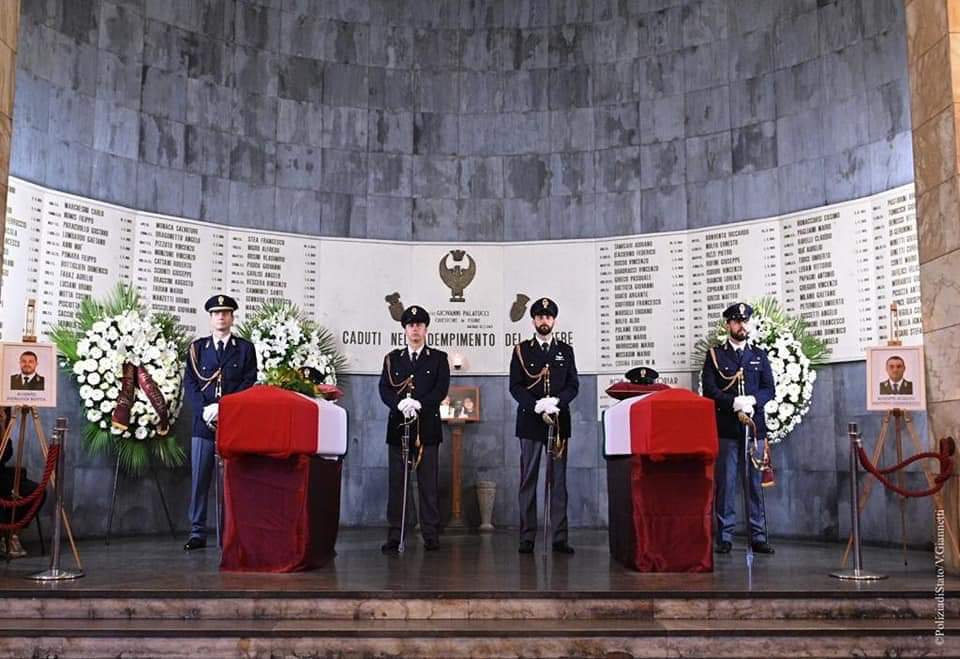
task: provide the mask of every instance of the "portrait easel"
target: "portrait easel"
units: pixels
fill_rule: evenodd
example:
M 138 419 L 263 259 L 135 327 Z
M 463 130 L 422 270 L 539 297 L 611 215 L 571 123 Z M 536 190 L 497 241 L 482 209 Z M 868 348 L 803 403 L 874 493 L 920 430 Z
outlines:
M 0 441 L 0 456 L 6 450 L 8 443 L 12 441 L 13 429 L 19 422 L 18 440 L 16 445 L 15 472 L 12 495 L 14 499 L 20 498 L 20 490 L 22 475 L 24 447 L 26 443 L 27 429 L 31 420 L 36 440 L 44 461 L 46 461 L 49 453 L 49 443 L 42 427 L 38 407 L 31 405 L 18 405 L 13 407 L 10 417 Z M 36 300 L 32 297 L 27 303 L 22 343 L 37 343 L 36 328 Z M 62 520 L 78 569 L 82 570 L 82 565 L 66 510 L 61 510 Z M 50 481 L 56 491 L 56 480 L 61 474 L 51 474 Z
M 874 465 L 879 464 L 889 432 L 891 419 L 893 420 L 895 448 L 898 463 L 903 461 L 902 431 L 905 427 L 917 454 L 924 451 L 909 411 L 897 408 L 886 410 L 881 422 L 881 427 L 871 460 Z M 887 342 L 887 347 L 897 347 L 902 345 L 898 332 L 898 306 L 893 302 L 890 306 L 890 338 Z M 904 565 L 907 566 L 906 529 L 906 497 L 898 495 L 900 507 L 901 529 L 901 543 Z M 858 515 L 863 513 L 873 488 L 876 479 L 867 479 L 863 486 L 859 500 Z M 853 544 L 853 535 L 851 531 L 840 567 L 845 567 Z M 957 550 L 957 540 L 951 527 L 947 525 L 946 530 L 956 556 L 960 554 Z M 934 486 L 934 476 L 927 465 L 923 464 L 923 469 L 929 488 Z M 941 491 L 933 495 L 935 509 L 943 509 L 944 505 Z M 903 489 L 902 471 L 896 471 L 897 487 Z
M 0 455 L 6 448 L 8 443 L 12 440 L 13 430 L 19 421 L 19 428 L 15 462 L 15 476 L 13 494 L 15 499 L 20 497 L 19 491 L 22 472 L 23 453 L 28 425 L 28 421 L 32 419 L 33 429 L 44 461 L 46 461 L 49 450 L 49 444 L 41 424 L 38 409 L 33 406 L 16 406 L 0 442 Z M 83 570 L 82 565 L 66 510 L 62 510 L 62 518 L 64 526 L 78 569 Z M 51 474 L 51 484 L 56 486 L 56 479 L 60 474 Z

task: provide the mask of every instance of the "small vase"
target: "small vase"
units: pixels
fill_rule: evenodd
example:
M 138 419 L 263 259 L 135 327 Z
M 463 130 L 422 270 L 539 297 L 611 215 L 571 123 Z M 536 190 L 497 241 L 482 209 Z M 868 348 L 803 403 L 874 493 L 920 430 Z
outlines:
M 492 481 L 481 480 L 476 482 L 476 489 L 479 507 L 481 522 L 479 529 L 482 532 L 487 532 L 495 530 L 492 521 L 496 490 L 496 482 Z

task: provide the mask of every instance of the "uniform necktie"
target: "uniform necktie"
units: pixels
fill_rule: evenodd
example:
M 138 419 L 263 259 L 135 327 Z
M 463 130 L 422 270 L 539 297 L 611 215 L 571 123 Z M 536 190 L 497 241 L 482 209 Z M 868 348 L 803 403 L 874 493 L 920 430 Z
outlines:
M 218 340 L 216 349 L 218 360 L 222 360 L 223 356 L 224 344 L 222 340 Z
M 412 364 L 416 365 L 418 357 L 418 352 L 414 351 L 411 355 L 411 360 Z
M 900 383 L 895 383 L 893 389 L 894 387 L 894 394 L 899 394 Z
M 542 352 L 545 353 L 548 351 L 549 345 L 548 343 L 544 342 L 540 344 L 542 345 L 541 346 Z

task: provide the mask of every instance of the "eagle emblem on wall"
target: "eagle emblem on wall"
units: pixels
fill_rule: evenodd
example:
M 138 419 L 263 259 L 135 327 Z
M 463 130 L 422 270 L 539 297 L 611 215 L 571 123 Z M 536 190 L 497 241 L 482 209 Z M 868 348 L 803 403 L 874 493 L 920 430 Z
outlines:
M 463 293 L 467 286 L 472 282 L 476 275 L 477 267 L 475 260 L 464 250 L 456 249 L 450 251 L 442 257 L 439 263 L 439 273 L 441 279 L 451 292 L 450 302 L 465 302 Z M 450 257 L 453 261 L 452 267 L 447 264 Z M 464 258 L 466 258 L 466 265 L 464 266 Z

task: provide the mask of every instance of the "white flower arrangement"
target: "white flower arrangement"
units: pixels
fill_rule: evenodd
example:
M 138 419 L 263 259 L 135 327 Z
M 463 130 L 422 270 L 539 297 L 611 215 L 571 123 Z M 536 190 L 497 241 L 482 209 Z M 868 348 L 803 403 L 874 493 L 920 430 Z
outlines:
M 88 425 L 84 436 L 90 451 L 116 450 L 124 466 L 135 472 L 144 468 L 151 452 L 169 467 L 182 463 L 183 453 L 170 429 L 181 410 L 186 337 L 172 316 L 165 314 L 147 314 L 135 290 L 121 283 L 106 302 L 98 302 L 90 298 L 83 299 L 75 322 L 53 328 L 51 336 L 61 355 L 61 365 L 71 373 L 79 386 L 78 391 Z M 160 415 L 142 387 L 135 384 L 129 419 L 125 424 L 114 423 L 113 416 L 121 397 L 120 386 L 126 364 L 143 370 L 151 381 L 153 390 L 161 395 L 167 423 L 162 428 Z
M 299 372 L 308 368 L 312 370 L 317 384 L 336 385 L 339 371 L 345 366 L 345 360 L 337 351 L 333 337 L 328 331 L 305 317 L 297 306 L 285 299 L 263 305 L 239 329 L 239 334 L 252 342 L 256 350 L 258 365 L 258 382 L 286 387 L 290 382 L 289 371 Z
M 79 393 L 89 421 L 121 440 L 147 441 L 157 437 L 159 417 L 141 388 L 135 388 L 136 401 L 131 410 L 130 422 L 125 431 L 112 425 L 110 416 L 117 404 L 119 392 L 115 384 L 122 376 L 123 364 L 130 363 L 147 371 L 168 404 L 171 417 L 175 418 L 180 411 L 183 371 L 177 344 L 165 336 L 161 327 L 134 308 L 104 319 L 85 332 L 77 343 L 76 360 L 71 368 L 76 380 L 81 385 Z
M 762 298 L 751 303 L 753 314 L 747 325 L 749 343 L 766 350 L 776 386 L 776 396 L 764 405 L 764 410 L 769 443 L 778 443 L 790 434 L 800 423 L 809 410 L 813 394 L 813 386 L 817 378 L 815 367 L 823 362 L 828 353 L 826 345 L 808 332 L 804 322 L 785 313 L 773 298 Z M 698 363 L 702 363 L 708 349 L 727 340 L 726 325 L 720 324 L 711 339 L 698 341 L 697 350 L 701 354 Z

